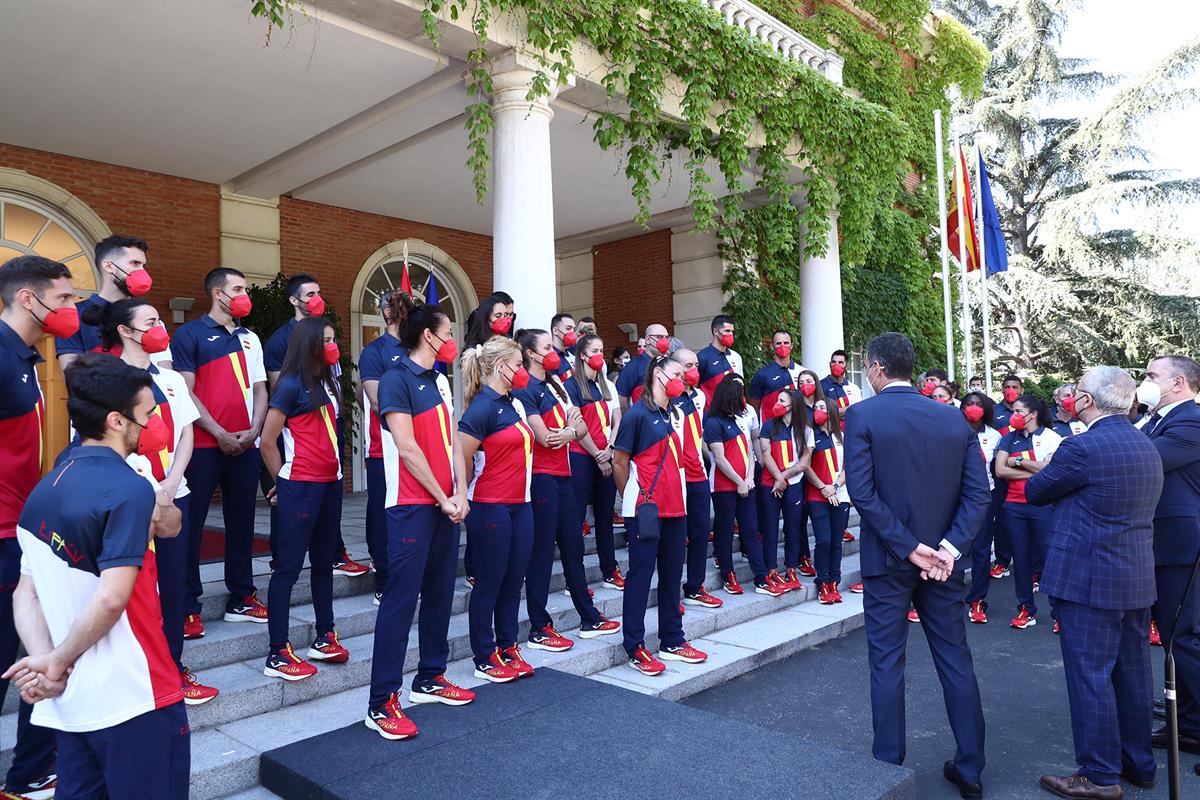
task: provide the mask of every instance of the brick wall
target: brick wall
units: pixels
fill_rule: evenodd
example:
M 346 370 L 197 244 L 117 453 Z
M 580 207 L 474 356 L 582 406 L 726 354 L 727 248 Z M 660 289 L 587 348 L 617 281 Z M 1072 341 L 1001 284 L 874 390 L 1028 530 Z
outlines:
M 617 328 L 618 323 L 636 323 L 640 335 L 648 324 L 661 323 L 673 332 L 674 326 L 671 231 L 667 229 L 595 246 L 593 268 L 594 306 L 600 333 L 609 352 L 616 345 L 629 345 L 628 336 Z

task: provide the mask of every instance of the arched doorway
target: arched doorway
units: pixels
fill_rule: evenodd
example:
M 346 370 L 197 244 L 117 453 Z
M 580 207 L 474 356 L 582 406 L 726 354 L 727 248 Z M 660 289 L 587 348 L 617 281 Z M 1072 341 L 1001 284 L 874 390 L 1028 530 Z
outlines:
M 448 253 L 425 241 L 414 239 L 391 241 L 370 256 L 360 270 L 351 293 L 351 346 L 356 363 L 363 347 L 382 333 L 384 323 L 378 308 L 379 294 L 400 287 L 406 262 L 414 296 L 420 301 L 428 300 L 431 279 L 436 289 L 439 309 L 450 319 L 454 336 L 461 342 L 464 335 L 467 315 L 478 305 L 477 296 L 464 270 Z M 355 492 L 365 488 L 361 455 L 362 420 L 356 427 L 353 484 Z M 461 380 L 455 365 L 450 365 L 448 375 L 456 398 L 461 396 Z

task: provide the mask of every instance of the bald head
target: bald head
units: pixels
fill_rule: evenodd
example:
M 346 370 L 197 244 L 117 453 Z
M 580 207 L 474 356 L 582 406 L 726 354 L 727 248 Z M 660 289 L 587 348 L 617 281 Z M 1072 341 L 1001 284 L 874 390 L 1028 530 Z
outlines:
M 655 323 L 647 326 L 645 330 L 645 335 L 648 337 L 666 337 L 670 335 L 666 327 L 660 324 Z

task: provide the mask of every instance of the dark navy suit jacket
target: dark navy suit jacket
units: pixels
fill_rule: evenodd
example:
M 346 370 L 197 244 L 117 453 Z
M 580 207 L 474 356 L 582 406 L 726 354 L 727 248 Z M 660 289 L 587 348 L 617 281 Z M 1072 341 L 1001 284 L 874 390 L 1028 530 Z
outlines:
M 906 559 L 920 542 L 937 550 L 943 537 L 962 553 L 956 570 L 970 563 L 969 555 L 991 499 L 985 467 L 977 438 L 959 409 L 929 400 L 910 386 L 894 386 L 845 410 L 846 485 L 851 499 L 861 518 L 860 562 L 863 576 L 880 576 L 900 568 L 914 568 Z
M 1154 515 L 1154 541 L 1155 563 L 1159 565 L 1192 565 L 1200 554 L 1200 407 L 1189 399 L 1171 410 L 1158 424 L 1149 436 L 1162 459 L 1165 476 L 1161 497 Z
M 1162 463 L 1155 446 L 1122 415 L 1097 419 L 1087 432 L 1063 440 L 1047 467 L 1027 481 L 1025 491 L 1029 504 L 1055 506 L 1040 590 L 1050 596 L 1094 608 L 1121 610 L 1150 608 L 1156 598 L 1153 549 L 1153 517 L 1162 487 Z

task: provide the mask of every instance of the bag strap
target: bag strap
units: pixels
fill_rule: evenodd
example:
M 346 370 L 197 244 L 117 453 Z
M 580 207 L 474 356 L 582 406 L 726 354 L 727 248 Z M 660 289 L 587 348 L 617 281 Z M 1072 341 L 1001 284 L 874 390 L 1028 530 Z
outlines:
M 648 490 L 644 489 L 639 480 L 638 485 L 639 492 L 646 502 L 652 502 L 652 497 L 666 460 L 667 454 L 670 448 L 670 438 L 673 433 L 669 431 L 664 441 L 663 453 L 649 488 Z

